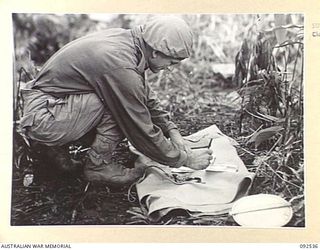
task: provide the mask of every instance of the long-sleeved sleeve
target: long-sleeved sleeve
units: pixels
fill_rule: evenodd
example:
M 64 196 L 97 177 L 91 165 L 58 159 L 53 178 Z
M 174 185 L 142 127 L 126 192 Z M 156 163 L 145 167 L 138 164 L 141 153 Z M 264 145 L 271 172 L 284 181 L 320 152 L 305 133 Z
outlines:
M 147 101 L 147 106 L 149 111 L 151 115 L 152 122 L 161 128 L 162 132 L 167 136 L 168 136 L 168 131 L 172 129 L 177 129 L 177 126 L 170 120 L 170 116 L 168 112 L 163 109 L 160 104 L 160 100 L 158 98 L 156 94 L 150 87 L 147 83 L 146 85 Z
M 154 107 L 149 110 L 148 95 L 148 90 L 145 84 L 143 76 L 131 68 L 117 68 L 106 73 L 96 86 L 99 88 L 98 92 L 102 93 L 103 99 L 110 110 L 122 131 L 131 143 L 141 152 L 152 159 L 160 163 L 174 167 L 178 167 L 184 164 L 187 159 L 186 153 L 176 148 L 172 142 L 165 137 L 161 128 L 162 125 L 167 128 L 171 126 L 166 120 L 168 118 L 163 118 L 163 112 L 156 115 Z

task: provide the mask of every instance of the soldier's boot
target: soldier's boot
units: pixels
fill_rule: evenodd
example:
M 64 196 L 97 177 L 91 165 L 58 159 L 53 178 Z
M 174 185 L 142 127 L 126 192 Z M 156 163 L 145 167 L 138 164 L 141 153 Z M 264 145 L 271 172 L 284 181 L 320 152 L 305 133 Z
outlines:
M 126 186 L 132 184 L 141 178 L 143 176 L 146 166 L 137 166 L 133 168 L 127 168 L 120 164 L 112 162 L 110 163 L 103 162 L 102 164 L 98 165 L 93 164 L 91 160 L 87 159 L 84 170 L 84 175 L 86 180 L 98 184 L 103 184 L 117 187 Z
M 143 176 L 144 172 L 145 166 L 130 168 L 126 168 L 125 166 L 116 163 L 112 161 L 112 154 L 117 146 L 124 137 L 123 133 L 112 116 L 110 111 L 106 110 L 100 122 L 96 128 L 96 136 L 91 146 L 91 150 L 88 151 L 88 158 L 84 167 L 84 175 L 87 180 L 91 182 L 109 185 L 112 186 L 122 186 L 129 185 L 133 183 Z

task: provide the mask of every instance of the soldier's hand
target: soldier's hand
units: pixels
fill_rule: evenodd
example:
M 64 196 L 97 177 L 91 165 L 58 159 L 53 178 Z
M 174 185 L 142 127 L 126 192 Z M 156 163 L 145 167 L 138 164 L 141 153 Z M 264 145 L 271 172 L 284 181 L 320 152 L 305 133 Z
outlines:
M 188 159 L 186 164 L 184 165 L 187 167 L 197 170 L 202 170 L 208 167 L 210 163 L 210 162 L 213 158 L 212 153 L 213 153 L 211 149 L 198 149 L 190 151 L 192 153 L 188 155 Z

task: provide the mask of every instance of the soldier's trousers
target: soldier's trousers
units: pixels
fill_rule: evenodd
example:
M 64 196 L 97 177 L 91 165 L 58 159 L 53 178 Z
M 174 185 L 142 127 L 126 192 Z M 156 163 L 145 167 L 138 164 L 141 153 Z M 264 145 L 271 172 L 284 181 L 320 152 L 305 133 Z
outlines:
M 96 135 L 94 141 L 91 146 L 91 150 L 88 153 L 92 162 L 96 165 L 109 162 L 114 149 L 124 136 L 112 116 L 109 110 L 104 106 L 95 93 L 79 94 L 68 95 L 63 98 L 57 98 L 40 90 L 32 89 L 23 89 L 22 94 L 24 105 L 23 117 L 20 122 L 20 126 L 25 132 L 26 136 L 33 140 L 48 146 L 60 146 L 76 140 L 80 138 L 92 129 L 96 127 Z

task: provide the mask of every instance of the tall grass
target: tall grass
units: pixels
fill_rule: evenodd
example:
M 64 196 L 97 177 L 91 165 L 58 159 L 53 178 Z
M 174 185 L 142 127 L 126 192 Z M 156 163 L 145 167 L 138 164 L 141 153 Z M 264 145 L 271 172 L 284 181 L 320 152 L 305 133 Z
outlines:
M 240 88 L 239 92 L 242 98 L 239 132 L 247 137 L 242 137 L 242 144 L 248 149 L 252 150 L 251 154 L 253 158 L 252 169 L 256 174 L 256 179 L 254 193 L 262 192 L 275 193 L 293 202 L 296 219 L 292 222 L 294 226 L 304 225 L 304 171 L 303 132 L 303 54 L 304 50 L 302 16 L 298 17 L 301 22 L 293 23 L 292 15 L 275 15 L 274 20 L 275 26 L 269 28 L 258 26 L 264 16 L 256 18 L 255 27 L 244 41 L 237 57 L 235 80 Z

